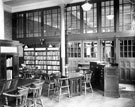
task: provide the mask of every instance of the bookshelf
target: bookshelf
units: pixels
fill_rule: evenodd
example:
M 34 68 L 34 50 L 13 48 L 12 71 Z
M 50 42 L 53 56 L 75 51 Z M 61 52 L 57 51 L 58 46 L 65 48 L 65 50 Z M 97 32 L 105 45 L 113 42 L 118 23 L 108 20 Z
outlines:
M 0 40 L 0 80 L 10 80 L 14 78 L 18 77 L 19 63 L 19 55 L 18 48 L 21 44 L 17 41 L 4 40 Z
M 39 70 L 45 73 L 49 73 L 48 74 L 60 72 L 60 49 L 57 47 L 49 47 L 45 48 L 43 47 L 40 47 L 36 48 L 24 48 L 24 63 L 27 65 L 28 69 L 33 70 L 34 70 L 37 66 Z

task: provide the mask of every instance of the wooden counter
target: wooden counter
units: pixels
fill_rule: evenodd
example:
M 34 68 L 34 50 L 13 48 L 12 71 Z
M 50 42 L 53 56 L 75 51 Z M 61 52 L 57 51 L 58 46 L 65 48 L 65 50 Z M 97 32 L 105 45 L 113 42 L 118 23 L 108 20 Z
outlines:
M 105 66 L 104 70 L 105 68 L 104 73 L 104 83 L 105 81 L 104 88 L 104 96 L 111 97 L 115 97 L 116 98 L 120 97 L 119 90 L 119 70 L 118 66 Z

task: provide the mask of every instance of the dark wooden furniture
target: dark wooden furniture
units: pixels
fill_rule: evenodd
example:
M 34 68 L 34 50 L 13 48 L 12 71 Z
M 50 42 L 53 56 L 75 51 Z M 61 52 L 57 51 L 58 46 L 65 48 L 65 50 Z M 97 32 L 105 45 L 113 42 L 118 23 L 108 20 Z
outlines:
M 8 93 L 3 93 L 4 99 L 4 107 L 26 107 L 27 105 L 27 100 L 28 90 L 30 89 L 26 88 L 24 89 L 20 89 L 18 93 L 13 94 L 12 92 L 12 94 Z
M 60 78 L 58 79 L 59 85 L 59 100 L 60 102 L 60 98 L 61 96 L 66 94 L 66 96 L 67 94 L 70 99 L 70 91 L 69 86 L 69 82 L 68 78 Z
M 99 89 L 103 91 L 104 89 L 104 70 L 105 64 L 94 62 L 90 62 L 90 70 L 93 71 L 92 77 L 91 80 L 93 88 Z
M 43 104 L 41 99 L 42 87 L 43 87 L 44 81 L 41 82 L 33 83 L 33 85 L 29 87 L 29 94 L 28 94 L 28 105 L 27 105 L 28 107 L 37 107 L 37 104 L 40 104 L 43 107 Z M 33 102 L 33 103 L 29 103 L 29 102 Z M 38 102 L 38 101 L 40 101 Z M 40 102 L 40 103 L 39 103 Z
M 0 87 L 1 88 L 3 89 L 0 89 L 1 90 L 3 90 L 3 92 L 11 92 L 17 89 L 17 87 L 29 86 L 30 85 L 33 83 L 34 83 L 38 80 L 32 79 L 12 79 L 14 80 L 3 81 L 1 85 L 3 87 Z
M 34 48 L 24 48 L 24 62 L 27 66 L 29 70 L 33 71 L 38 70 L 43 72 L 44 73 L 49 73 L 47 74 L 56 73 L 60 72 L 60 51 L 59 47 L 40 47 L 36 48 L 36 47 Z M 38 69 L 35 68 L 38 67 Z
M 17 41 L 5 40 L 0 40 L 0 80 L 8 80 L 13 78 L 18 77 L 19 65 L 19 53 L 18 49 L 21 44 Z
M 69 78 L 70 90 L 70 95 L 71 97 L 77 95 L 81 95 L 82 93 L 82 79 L 84 76 L 82 74 L 78 73 L 69 73 L 68 80 Z
M 119 67 L 117 66 L 113 66 L 109 65 L 105 67 L 104 70 L 105 70 L 104 75 L 104 83 L 105 81 L 104 88 L 104 96 L 111 97 L 115 97 L 116 98 L 120 97 L 119 88 Z
M 85 91 L 85 96 L 87 92 L 89 89 L 93 94 L 93 89 L 91 83 L 92 72 L 93 74 L 92 70 L 91 73 L 86 73 L 84 78 L 83 81 L 83 85 L 82 86 L 84 87 Z

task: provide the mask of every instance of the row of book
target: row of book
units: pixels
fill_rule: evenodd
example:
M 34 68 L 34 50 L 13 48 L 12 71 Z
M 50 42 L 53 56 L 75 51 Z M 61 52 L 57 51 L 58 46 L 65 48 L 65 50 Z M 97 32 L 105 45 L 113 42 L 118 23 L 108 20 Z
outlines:
M 25 51 L 24 54 L 25 55 L 31 56 L 30 55 L 34 56 L 35 54 L 35 56 L 42 55 L 40 56 L 45 55 L 60 55 L 60 52 L 58 51 L 49 51 L 39 52 L 29 51 Z
M 32 56 L 36 53 L 32 52 L 24 52 L 24 55 L 29 55 L 27 56 L 32 55 Z
M 11 58 L 7 58 L 6 61 L 6 67 L 11 67 L 12 65 L 12 56 Z

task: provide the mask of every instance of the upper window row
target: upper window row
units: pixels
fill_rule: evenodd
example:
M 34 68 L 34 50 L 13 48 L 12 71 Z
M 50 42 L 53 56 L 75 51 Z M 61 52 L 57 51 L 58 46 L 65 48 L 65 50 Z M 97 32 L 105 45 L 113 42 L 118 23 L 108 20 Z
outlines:
M 113 20 L 117 18 L 108 19 L 109 14 L 114 16 L 114 9 L 115 5 L 113 0 L 109 0 L 109 1 L 102 2 L 100 7 L 96 7 L 99 6 L 97 3 L 93 3 L 92 5 L 92 9 L 86 12 L 87 11 L 82 11 L 81 4 L 76 5 L 68 7 L 65 8 L 65 21 L 66 33 L 74 34 L 87 33 L 97 33 L 98 31 L 105 32 L 115 32 L 114 28 L 116 27 L 113 25 L 119 26 L 119 31 L 130 30 L 131 30 L 134 20 L 135 20 L 132 14 L 133 14 L 133 7 L 131 3 L 126 0 L 119 0 L 119 20 L 119 24 L 115 24 L 116 21 Z M 14 16 L 15 16 L 13 20 L 14 31 L 13 31 L 16 36 L 16 38 L 33 37 L 50 36 L 56 36 L 60 35 L 61 23 L 61 14 L 60 7 L 56 7 L 56 8 L 45 9 L 32 11 L 20 13 L 15 13 Z M 99 24 L 100 26 L 100 27 L 98 26 Z

